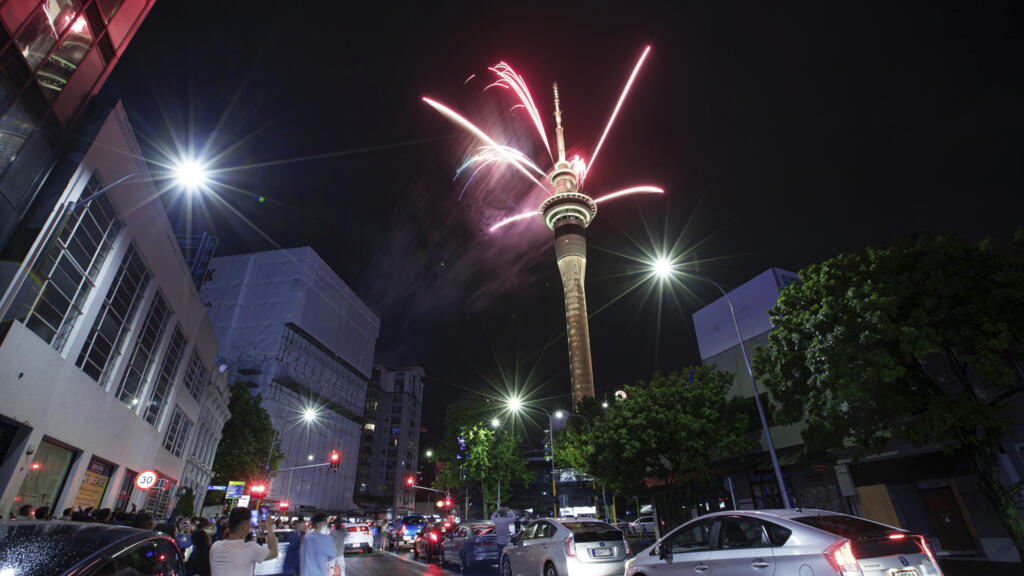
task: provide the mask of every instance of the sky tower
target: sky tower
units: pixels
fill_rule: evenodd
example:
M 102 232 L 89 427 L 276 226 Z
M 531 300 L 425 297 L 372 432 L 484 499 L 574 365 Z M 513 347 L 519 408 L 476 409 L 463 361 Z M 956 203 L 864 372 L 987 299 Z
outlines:
M 586 267 L 586 228 L 597 214 L 597 204 L 592 198 L 578 191 L 579 175 L 566 159 L 557 82 L 553 87 L 554 96 L 558 158 L 549 176 L 554 191 L 541 205 L 539 211 L 545 223 L 554 232 L 554 246 L 557 263 L 563 284 L 564 292 L 571 381 L 574 408 L 585 398 L 593 398 L 595 394 L 584 283 Z

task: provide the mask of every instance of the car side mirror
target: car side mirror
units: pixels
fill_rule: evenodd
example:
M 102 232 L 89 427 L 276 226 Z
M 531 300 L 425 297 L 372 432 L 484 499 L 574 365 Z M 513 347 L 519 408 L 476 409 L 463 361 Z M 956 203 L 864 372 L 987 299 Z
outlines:
M 655 550 L 660 560 L 666 560 L 671 562 L 672 558 L 672 554 L 671 549 L 663 545 L 659 545 Z

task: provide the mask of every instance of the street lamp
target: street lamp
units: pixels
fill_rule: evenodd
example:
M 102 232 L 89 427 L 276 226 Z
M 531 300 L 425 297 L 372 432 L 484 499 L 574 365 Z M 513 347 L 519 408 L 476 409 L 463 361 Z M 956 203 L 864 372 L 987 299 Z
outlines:
M 302 413 L 302 419 L 306 424 L 310 424 L 316 421 L 318 417 L 318 412 L 315 408 L 311 407 L 306 407 Z
M 188 193 L 192 193 L 208 183 L 209 176 L 204 164 L 194 159 L 183 159 L 177 163 L 171 171 L 173 180 Z M 131 172 L 118 179 L 87 197 L 69 202 L 69 211 L 74 211 L 80 206 L 86 206 L 93 200 L 122 183 L 139 176 L 147 176 L 143 179 L 153 179 L 152 173 L 147 170 Z
M 558 518 L 558 510 L 555 473 L 555 446 L 553 436 L 553 421 L 552 414 L 542 407 L 536 406 L 525 406 L 518 397 L 514 396 L 507 401 L 507 406 L 512 412 L 518 414 L 523 408 L 529 408 L 541 411 L 548 417 L 549 425 L 549 441 L 551 448 L 551 476 L 552 488 L 553 508 L 554 516 Z
M 755 403 L 766 440 L 774 472 L 778 485 L 784 508 L 788 509 L 792 507 L 781 472 L 774 443 L 767 422 L 763 407 L 760 399 L 758 386 L 754 377 L 746 348 L 733 303 L 728 293 L 716 282 L 710 278 L 697 274 L 675 270 L 673 263 L 664 257 L 658 257 L 651 265 L 653 272 L 662 280 L 666 280 L 677 274 L 685 277 L 703 281 L 712 285 L 720 291 L 727 301 L 734 326 L 753 391 Z

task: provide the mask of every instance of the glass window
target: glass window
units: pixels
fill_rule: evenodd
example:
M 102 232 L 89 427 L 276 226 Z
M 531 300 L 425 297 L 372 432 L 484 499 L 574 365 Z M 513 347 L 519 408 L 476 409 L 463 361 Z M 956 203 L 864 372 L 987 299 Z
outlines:
M 184 414 L 179 407 L 176 406 L 165 436 L 164 448 L 169 451 L 177 457 L 181 457 L 192 423 Z
M 176 546 L 163 538 L 149 540 L 139 543 L 122 552 L 97 570 L 97 576 L 112 576 L 129 574 L 143 576 L 178 576 L 184 574 L 181 555 Z
M 115 510 L 126 510 L 130 499 L 135 488 L 134 484 L 137 472 L 130 470 L 126 470 L 119 490 L 117 499 L 115 503 Z
M 6 172 L 34 131 L 35 126 L 25 109 L 22 101 L 17 101 L 0 120 L 0 174 Z
M 33 269 L 34 276 L 42 280 L 42 285 L 25 321 L 26 326 L 58 350 L 62 349 L 67 337 L 81 313 L 84 303 L 94 286 L 95 280 L 109 252 L 113 239 L 121 228 L 121 224 L 108 200 L 104 197 L 99 197 L 83 209 L 75 210 L 53 240 L 52 244 L 36 263 Z M 99 186 L 93 179 L 86 187 L 85 195 Z M 35 289 L 34 285 L 24 289 Z
M 145 414 L 145 420 L 151 424 L 157 424 L 169 391 L 177 375 L 186 344 L 186 340 L 180 326 L 176 325 L 150 398 Z
M 170 309 L 159 291 L 155 295 L 144 321 L 117 393 L 118 399 L 134 409 L 139 402 L 138 397 L 148 382 L 155 360 L 157 348 L 162 340 L 170 317 Z
M 519 536 L 520 540 L 527 540 L 535 538 L 540 522 L 536 522 L 529 525 L 520 532 Z
M 770 543 L 774 547 L 778 547 L 783 546 L 793 532 L 791 530 L 782 526 L 769 522 L 764 522 Z
M 721 518 L 717 549 L 734 549 L 768 547 L 768 543 L 760 521 L 747 517 L 740 516 Z
M 122 0 L 96 0 L 99 6 L 105 23 L 109 23 L 111 19 L 115 14 L 120 5 Z
M 120 352 L 123 346 L 123 340 L 138 307 L 143 293 L 150 279 L 150 273 L 133 244 L 125 254 L 89 335 L 76 363 L 84 372 L 102 384 L 107 376 L 107 369 L 111 362 Z
M 62 490 L 75 455 L 73 451 L 48 440 L 43 440 L 38 446 L 12 505 L 11 512 L 15 512 L 24 505 L 28 505 L 35 509 L 42 506 L 48 506 L 52 510 Z
M 57 45 L 42 63 L 36 73 L 36 79 L 46 96 L 51 100 L 64 89 L 68 81 L 92 46 L 94 37 L 91 29 L 84 14 L 75 16 L 67 28 L 67 33 L 58 41 Z
M 858 540 L 887 535 L 893 532 L 892 528 L 878 523 L 856 517 L 838 514 L 820 514 L 818 515 L 792 518 L 794 521 L 829 532 L 838 536 L 854 540 Z
M 198 352 L 194 350 L 189 363 L 184 382 L 185 387 L 190 393 L 194 399 L 198 400 L 200 396 L 208 374 L 208 370 L 199 357 Z
M 661 546 L 662 551 L 674 554 L 711 550 L 711 529 L 714 519 L 709 519 L 691 523 L 683 526 L 665 538 Z
M 30 67 L 34 69 L 42 62 L 59 37 L 77 18 L 80 4 L 75 0 L 46 0 L 30 15 L 16 39 L 16 44 Z

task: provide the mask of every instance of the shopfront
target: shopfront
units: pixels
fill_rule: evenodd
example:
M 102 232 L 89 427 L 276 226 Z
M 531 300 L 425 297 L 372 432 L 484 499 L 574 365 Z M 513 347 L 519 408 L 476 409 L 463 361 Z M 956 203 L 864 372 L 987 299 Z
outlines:
M 44 438 L 36 450 L 28 467 L 28 471 L 21 483 L 10 512 L 15 512 L 23 506 L 29 505 L 33 510 L 46 505 L 52 510 L 67 480 L 70 469 L 77 455 L 76 451 L 52 439 Z
M 107 489 L 116 467 L 115 465 L 93 456 L 85 472 L 72 506 L 75 509 L 99 508 Z

